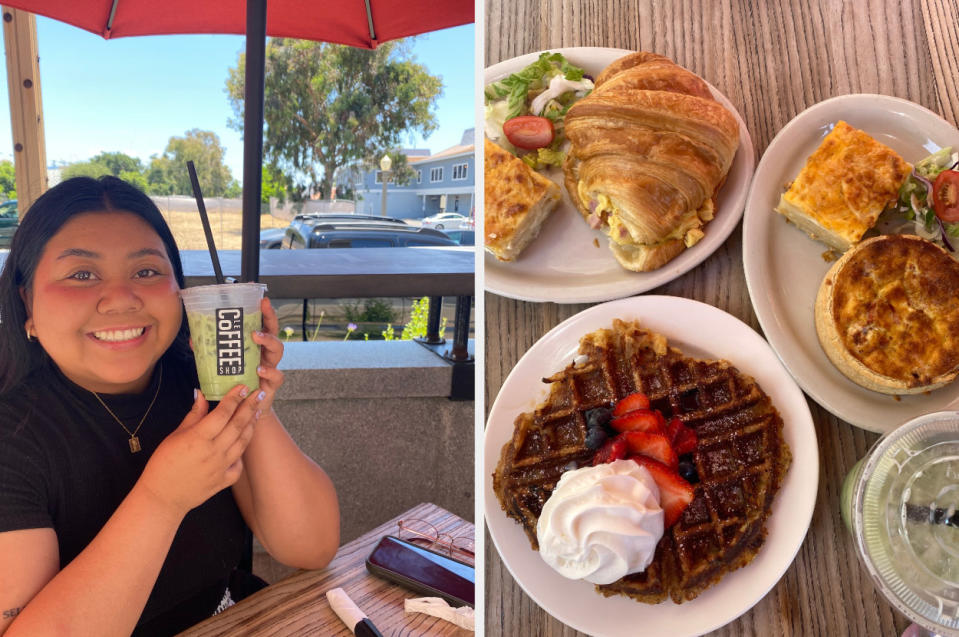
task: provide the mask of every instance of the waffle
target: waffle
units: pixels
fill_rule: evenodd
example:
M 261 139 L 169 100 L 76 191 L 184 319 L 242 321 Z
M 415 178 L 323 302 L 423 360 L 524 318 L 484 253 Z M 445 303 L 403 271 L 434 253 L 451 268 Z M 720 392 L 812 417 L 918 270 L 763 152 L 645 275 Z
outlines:
M 589 333 L 580 342 L 580 356 L 567 368 L 543 381 L 551 384 L 548 398 L 531 413 L 523 413 L 516 419 L 512 439 L 505 445 L 493 477 L 493 488 L 506 514 L 520 523 L 536 551 L 536 524 L 542 508 L 563 472 L 590 463 L 593 452 L 585 445 L 587 409 L 610 406 L 632 392 L 644 392 L 667 419 L 676 416 L 695 431 L 699 442 L 693 458 L 699 477 L 692 502 L 659 542 L 654 559 L 646 570 L 595 588 L 604 595 L 622 594 L 643 602 L 657 603 L 670 597 L 678 604 L 692 599 L 727 573 L 750 562 L 766 539 L 765 522 L 791 457 L 782 435 L 782 419 L 756 382 L 725 361 L 695 360 L 668 346 L 665 337 L 640 328 L 638 323 L 615 320 L 612 328 Z

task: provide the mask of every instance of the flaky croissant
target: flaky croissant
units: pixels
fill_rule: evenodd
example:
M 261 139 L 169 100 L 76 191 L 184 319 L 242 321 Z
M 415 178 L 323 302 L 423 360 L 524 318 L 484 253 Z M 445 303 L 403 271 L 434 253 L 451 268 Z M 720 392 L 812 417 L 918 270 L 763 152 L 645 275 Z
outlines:
M 609 233 L 612 252 L 623 267 L 637 271 L 656 270 L 703 237 L 702 226 L 713 217 L 714 197 L 728 173 L 739 144 L 739 130 L 736 118 L 713 98 L 705 81 L 659 54 L 638 52 L 616 60 L 597 77 L 593 92 L 570 108 L 565 119 L 565 132 L 572 144 L 564 164 L 565 184 L 573 202 L 590 225 Z

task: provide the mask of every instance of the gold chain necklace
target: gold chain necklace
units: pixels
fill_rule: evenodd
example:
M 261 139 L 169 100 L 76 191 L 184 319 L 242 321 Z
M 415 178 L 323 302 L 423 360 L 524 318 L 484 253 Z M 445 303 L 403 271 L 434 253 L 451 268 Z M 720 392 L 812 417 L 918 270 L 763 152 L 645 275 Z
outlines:
M 96 392 L 90 391 L 104 408 L 116 421 L 130 437 L 128 442 L 131 454 L 139 452 L 141 448 L 140 442 L 137 434 L 151 411 L 154 404 L 158 396 L 162 382 L 162 362 L 159 369 L 158 386 L 154 396 L 149 406 L 135 429 L 131 432 L 115 414 L 105 403 Z

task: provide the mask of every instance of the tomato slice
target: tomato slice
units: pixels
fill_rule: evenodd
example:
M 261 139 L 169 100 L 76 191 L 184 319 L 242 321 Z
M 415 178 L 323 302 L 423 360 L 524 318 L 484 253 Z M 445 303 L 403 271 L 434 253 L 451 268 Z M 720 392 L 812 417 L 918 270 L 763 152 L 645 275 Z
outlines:
M 959 171 L 947 170 L 939 174 L 933 185 L 933 203 L 936 216 L 944 222 L 959 222 Z
M 547 118 L 535 116 L 520 116 L 507 120 L 503 125 L 503 131 L 510 143 L 519 148 L 530 150 L 546 147 L 553 141 L 555 134 L 552 122 Z

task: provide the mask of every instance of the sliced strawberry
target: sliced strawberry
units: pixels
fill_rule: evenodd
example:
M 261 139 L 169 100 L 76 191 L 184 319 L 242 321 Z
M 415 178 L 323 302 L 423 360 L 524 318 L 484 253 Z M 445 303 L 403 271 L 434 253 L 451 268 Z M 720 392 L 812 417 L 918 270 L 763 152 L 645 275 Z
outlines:
M 642 431 L 665 434 L 665 421 L 659 411 L 647 409 L 638 409 L 630 411 L 619 417 L 615 417 L 610 421 L 609 425 L 614 429 L 621 432 L 630 431 Z
M 666 435 L 670 440 L 675 451 L 679 455 L 693 452 L 696 448 L 698 441 L 695 431 L 688 427 L 678 418 L 674 417 L 668 423 L 666 429 Z
M 683 425 L 682 421 L 677 417 L 672 417 L 668 422 L 666 428 L 666 434 L 672 443 L 674 442 L 677 436 L 678 431 Z
M 694 496 L 694 488 L 674 471 L 657 461 L 642 455 L 630 457 L 650 472 L 660 491 L 660 505 L 664 512 L 664 522 L 665 528 L 671 527 L 681 516 L 683 512 L 692 500 Z
M 640 431 L 629 431 L 621 434 L 625 440 L 629 451 L 634 454 L 640 454 L 659 461 L 668 467 L 678 469 L 679 460 L 668 439 L 665 435 Z
M 614 408 L 613 415 L 615 417 L 621 416 L 631 411 L 642 409 L 649 409 L 650 405 L 650 400 L 645 394 L 637 392 L 629 395 L 617 402 Z
M 625 458 L 627 454 L 627 444 L 622 436 L 615 436 L 602 445 L 595 453 L 592 460 L 592 465 L 595 466 L 606 463 L 612 462 L 619 459 Z
M 698 440 L 695 431 L 687 427 L 683 426 L 678 433 L 673 445 L 676 453 L 680 455 L 691 453 L 695 450 L 698 444 Z

